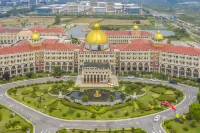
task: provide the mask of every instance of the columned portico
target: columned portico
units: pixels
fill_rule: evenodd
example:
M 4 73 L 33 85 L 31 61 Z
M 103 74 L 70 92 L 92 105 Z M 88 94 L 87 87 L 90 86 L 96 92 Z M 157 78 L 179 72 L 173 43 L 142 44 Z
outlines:
M 111 80 L 111 75 L 112 73 L 111 68 L 109 63 L 99 63 L 91 62 L 88 62 L 84 63 L 84 65 L 82 69 L 82 84 L 102 84 L 109 83 Z

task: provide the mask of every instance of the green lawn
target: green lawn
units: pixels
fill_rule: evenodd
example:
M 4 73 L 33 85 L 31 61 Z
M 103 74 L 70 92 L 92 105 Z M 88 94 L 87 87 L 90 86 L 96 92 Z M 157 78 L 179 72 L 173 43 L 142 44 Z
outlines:
M 0 84 L 4 84 L 17 81 L 24 80 L 33 79 L 38 78 L 47 77 L 50 75 L 47 73 L 34 73 L 36 74 L 32 74 L 34 75 L 30 78 L 25 75 L 16 76 L 12 77 L 9 81 L 5 80 L 0 80 Z
M 96 106 L 86 106 L 80 105 L 76 103 L 71 103 L 64 99 L 59 99 L 56 97 L 52 96 L 48 94 L 48 91 L 54 90 L 59 88 L 64 91 L 69 92 L 66 90 L 73 90 L 73 87 L 71 86 L 69 81 L 62 83 L 52 83 L 35 85 L 24 87 L 12 89 L 7 92 L 11 97 L 37 110 L 44 113 L 48 114 L 48 115 L 64 119 L 72 120 L 77 119 L 84 120 L 97 119 L 117 119 L 130 118 L 147 115 L 161 111 L 161 110 L 157 110 L 157 108 L 160 104 L 160 102 L 151 95 L 154 94 L 151 90 L 153 87 L 153 85 L 143 83 L 129 84 L 129 92 L 131 88 L 135 86 L 137 90 L 138 89 L 137 85 L 139 85 L 141 89 L 141 90 L 146 91 L 146 95 L 138 98 L 137 101 L 129 101 L 125 103 L 112 106 L 102 106 L 104 107 Z M 123 88 L 126 89 L 126 85 L 122 87 L 119 88 Z M 163 106 L 162 110 L 167 109 Z M 155 108 L 151 109 L 152 106 L 156 107 Z M 108 88 L 102 88 L 105 89 L 110 89 Z M 54 88 L 52 87 L 57 87 L 58 88 Z M 90 88 L 85 88 L 88 89 L 92 89 Z M 164 87 L 162 90 L 165 89 Z M 127 84 L 126 81 L 125 84 Z
M 200 123 L 198 123 L 198 127 L 195 128 L 190 126 L 191 121 L 187 120 L 184 121 L 184 124 L 182 124 L 178 122 L 173 120 L 174 121 L 171 121 L 167 124 L 170 124 L 172 127 L 172 129 L 167 129 L 164 125 L 164 127 L 168 133 L 170 133 L 171 130 L 176 130 L 176 133 L 200 133 Z M 189 130 L 187 131 L 183 130 L 183 127 L 188 127 Z
M 1 105 L 0 106 L 0 113 L 2 117 L 1 121 L 0 122 L 0 132 L 3 133 L 25 133 L 27 132 L 23 130 L 27 130 L 25 129 L 30 128 L 31 132 L 32 133 L 33 133 L 33 125 L 28 122 L 20 116 L 17 113 L 14 117 L 10 117 L 12 116 L 12 111 Z M 7 128 L 6 126 L 7 124 Z

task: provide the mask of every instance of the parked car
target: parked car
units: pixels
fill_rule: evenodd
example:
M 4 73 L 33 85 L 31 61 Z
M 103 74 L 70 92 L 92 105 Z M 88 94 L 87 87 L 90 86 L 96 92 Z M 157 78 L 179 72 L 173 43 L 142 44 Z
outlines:
M 154 122 L 158 122 L 160 120 L 161 116 L 160 115 L 156 115 L 154 118 Z
M 60 78 L 62 76 L 55 76 L 55 78 Z
M 177 81 L 175 80 L 169 80 L 169 83 L 172 84 L 177 84 Z

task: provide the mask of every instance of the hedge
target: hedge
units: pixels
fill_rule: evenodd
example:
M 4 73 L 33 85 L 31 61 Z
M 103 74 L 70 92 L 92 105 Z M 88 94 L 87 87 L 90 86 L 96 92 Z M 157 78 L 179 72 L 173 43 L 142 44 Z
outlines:
M 174 102 L 175 98 L 175 95 L 174 97 L 170 97 L 170 95 L 160 95 L 157 99 L 160 101 L 167 101 Z
M 106 112 L 111 110 L 118 109 L 128 106 L 132 106 L 133 102 L 132 104 L 132 101 L 129 101 L 125 103 L 121 104 L 117 104 L 113 106 L 105 106 L 100 108 L 95 106 L 86 106 L 76 103 L 72 103 L 64 99 L 60 99 L 61 103 L 66 106 L 69 106 L 76 109 L 82 110 L 86 110 L 92 113 L 101 114 L 105 113 Z

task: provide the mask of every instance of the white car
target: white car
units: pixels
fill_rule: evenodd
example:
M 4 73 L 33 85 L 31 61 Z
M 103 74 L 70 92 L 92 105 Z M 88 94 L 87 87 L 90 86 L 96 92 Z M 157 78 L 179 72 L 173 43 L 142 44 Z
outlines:
M 128 76 L 129 79 L 134 79 L 134 76 Z
M 154 118 L 154 122 L 158 122 L 160 120 L 161 116 L 160 115 L 156 115 Z
M 155 79 L 149 79 L 154 82 L 160 81 L 158 79 L 154 78 Z

